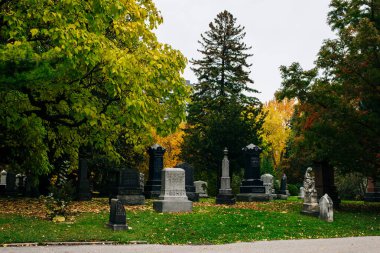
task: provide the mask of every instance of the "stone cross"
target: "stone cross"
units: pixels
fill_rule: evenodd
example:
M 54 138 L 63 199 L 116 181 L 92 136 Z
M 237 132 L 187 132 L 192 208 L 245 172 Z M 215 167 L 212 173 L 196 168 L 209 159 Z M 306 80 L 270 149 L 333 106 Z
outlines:
M 115 231 L 116 230 L 123 230 L 128 229 L 128 227 L 126 223 L 126 213 L 123 205 L 122 202 L 116 199 L 111 199 L 110 210 L 110 214 L 109 223 L 106 225 L 111 228 Z
M 320 212 L 319 213 L 319 218 L 322 220 L 329 222 L 333 222 L 333 202 L 331 198 L 326 194 L 320 198 L 319 203 Z
M 153 202 L 153 207 L 155 211 L 160 212 L 188 212 L 192 211 L 192 202 L 188 200 L 186 193 L 185 186 L 185 171 L 180 168 L 166 168 L 161 171 L 162 175 L 161 182 L 162 182 L 160 195 L 159 196 L 159 200 Z

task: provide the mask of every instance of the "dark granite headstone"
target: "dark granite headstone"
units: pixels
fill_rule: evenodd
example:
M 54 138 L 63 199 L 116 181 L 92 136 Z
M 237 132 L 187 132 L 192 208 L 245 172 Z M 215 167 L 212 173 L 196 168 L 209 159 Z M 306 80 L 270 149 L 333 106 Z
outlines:
M 88 169 L 87 160 L 82 158 L 80 158 L 79 161 L 79 177 L 78 181 L 77 198 L 79 200 L 91 200 L 90 183 L 88 179 Z
M 146 198 L 156 198 L 160 195 L 161 187 L 161 172 L 163 168 L 163 157 L 166 150 L 158 144 L 154 144 L 154 145 L 148 148 L 148 153 L 150 157 L 149 162 L 149 176 L 144 188 L 144 194 Z
M 285 173 L 284 173 L 281 179 L 280 192 L 280 194 L 287 195 L 287 177 Z
M 128 227 L 126 223 L 126 214 L 125 209 L 121 201 L 120 201 L 116 199 L 111 199 L 110 210 L 110 214 L 109 223 L 106 225 L 111 228 L 115 231 L 116 230 L 123 230 L 128 229 Z
M 199 200 L 199 193 L 198 195 L 195 191 L 194 180 L 194 170 L 192 166 L 190 164 L 186 163 L 182 163 L 175 166 L 177 168 L 182 168 L 185 172 L 185 184 L 186 194 L 189 200 L 193 202 L 198 202 Z
M 7 174 L 6 181 L 6 195 L 12 197 L 17 196 L 16 179 L 16 174 L 13 172 L 9 171 Z
M 244 151 L 245 167 L 244 174 L 244 178 L 240 187 L 240 194 L 237 195 L 237 200 L 242 201 L 264 201 L 272 199 L 271 194 L 266 194 L 265 187 L 261 179 L 260 174 L 260 154 L 263 150 L 261 148 L 253 144 L 251 144 L 242 149 L 243 153 Z
M 143 189 L 141 186 L 141 182 L 140 173 L 136 170 L 128 168 L 121 168 L 119 175 L 119 182 L 117 199 L 119 199 L 123 204 L 130 205 L 143 205 L 145 202 L 145 198 L 143 194 Z

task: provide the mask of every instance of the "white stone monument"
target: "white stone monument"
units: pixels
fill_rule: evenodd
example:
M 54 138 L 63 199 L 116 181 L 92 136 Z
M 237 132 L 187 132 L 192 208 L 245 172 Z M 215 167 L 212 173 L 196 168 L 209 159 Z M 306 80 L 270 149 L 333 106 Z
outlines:
M 319 218 L 322 220 L 329 222 L 333 222 L 333 202 L 331 198 L 326 194 L 320 198 L 319 203 L 320 212 L 319 213 Z
M 319 207 L 317 197 L 317 192 L 315 188 L 315 182 L 314 177 L 312 174 L 312 169 L 310 166 L 306 171 L 304 181 L 304 189 L 305 195 L 304 199 L 303 208 L 301 212 L 303 214 L 315 216 L 319 216 Z
M 221 186 L 219 190 L 219 194 L 216 197 L 216 204 L 227 204 L 231 205 L 236 203 L 235 197 L 233 193 L 230 185 L 229 168 L 228 151 L 226 147 L 223 152 L 224 152 L 224 157 L 222 161 L 222 169 Z
M 201 198 L 207 198 L 209 197 L 207 191 L 207 186 L 208 188 L 207 182 L 203 181 L 194 181 L 195 191 L 195 192 L 200 195 L 198 196 Z
M 265 188 L 265 194 L 272 194 L 273 184 L 273 176 L 270 174 L 263 174 L 262 176 L 261 174 L 261 179 L 263 182 L 263 184 Z
M 158 200 L 153 202 L 153 206 L 154 210 L 161 213 L 166 212 L 192 212 L 192 202 L 188 200 L 186 193 L 185 186 L 185 171 L 180 168 L 164 168 L 161 173 L 161 191 Z
M 300 199 L 304 199 L 305 196 L 304 187 L 300 187 L 299 195 L 298 198 Z
M 2 170 L 0 174 L 0 185 L 4 185 L 4 186 L 6 185 L 6 181 L 7 173 L 5 170 Z

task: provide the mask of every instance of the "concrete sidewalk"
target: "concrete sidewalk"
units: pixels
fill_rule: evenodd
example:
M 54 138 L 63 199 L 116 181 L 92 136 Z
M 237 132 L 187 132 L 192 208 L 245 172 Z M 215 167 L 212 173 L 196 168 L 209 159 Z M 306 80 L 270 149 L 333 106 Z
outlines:
M 45 246 L 23 247 L 18 247 L 0 248 L 0 253 L 212 253 L 289 253 L 376 253 L 380 253 L 380 236 L 374 236 L 372 237 L 354 237 L 344 238 L 322 239 L 294 240 L 272 241 L 262 241 L 247 243 L 238 243 L 222 245 L 200 245 L 196 246 L 186 245 L 179 246 L 173 245 L 92 245 L 66 246 Z

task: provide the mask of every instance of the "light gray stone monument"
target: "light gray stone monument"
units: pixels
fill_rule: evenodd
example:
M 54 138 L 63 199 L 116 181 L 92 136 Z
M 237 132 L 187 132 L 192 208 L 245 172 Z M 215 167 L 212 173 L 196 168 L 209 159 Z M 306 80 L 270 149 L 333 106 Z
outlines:
M 200 198 L 207 198 L 209 197 L 207 191 L 207 186 L 208 188 L 207 182 L 203 181 L 194 181 L 194 184 L 196 193 L 198 193 Z
M 188 200 L 186 193 L 185 186 L 185 171 L 180 168 L 164 168 L 161 173 L 161 191 L 158 200 L 153 202 L 153 206 L 154 210 L 161 213 L 168 212 L 192 212 L 192 202 Z
M 228 151 L 226 147 L 224 150 L 224 157 L 222 161 L 222 171 L 221 184 L 221 188 L 219 189 L 219 193 L 216 198 L 216 204 L 235 204 L 236 202 L 235 197 L 230 186 L 229 168 Z
M 300 187 L 299 195 L 298 198 L 300 199 L 304 199 L 305 194 L 304 191 L 304 187 Z
M 319 214 L 319 218 L 322 220 L 329 222 L 333 222 L 333 203 L 332 199 L 327 195 L 329 194 L 326 194 L 320 198 L 319 203 L 319 207 L 320 209 Z
M 261 174 L 261 179 L 263 182 L 263 184 L 265 188 L 265 193 L 268 194 L 272 194 L 273 184 L 273 176 L 270 174 L 263 174 L 262 176 Z
M 305 195 L 304 199 L 303 208 L 301 212 L 303 214 L 315 216 L 319 216 L 319 207 L 317 197 L 317 192 L 315 188 L 315 180 L 313 175 L 312 174 L 312 169 L 310 166 L 306 171 L 304 181 L 304 187 Z
M 6 181 L 7 173 L 5 170 L 2 170 L 0 174 L 0 185 L 4 185 L 4 186 L 6 185 Z

